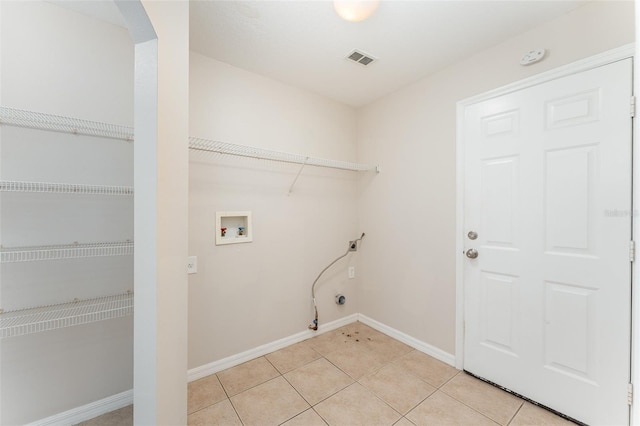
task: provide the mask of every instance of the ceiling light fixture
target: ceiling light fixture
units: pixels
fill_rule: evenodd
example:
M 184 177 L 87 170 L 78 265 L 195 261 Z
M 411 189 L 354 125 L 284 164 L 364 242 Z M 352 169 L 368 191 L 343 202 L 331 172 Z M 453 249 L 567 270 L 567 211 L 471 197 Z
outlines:
M 334 9 L 339 16 L 344 19 L 351 22 L 359 22 L 364 20 L 371 16 L 376 10 L 379 4 L 379 0 L 334 0 Z

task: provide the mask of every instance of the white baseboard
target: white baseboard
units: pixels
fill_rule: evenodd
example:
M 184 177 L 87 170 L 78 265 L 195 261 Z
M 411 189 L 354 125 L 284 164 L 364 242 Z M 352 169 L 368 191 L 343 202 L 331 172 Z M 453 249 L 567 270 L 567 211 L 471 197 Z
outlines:
M 384 324 L 368 317 L 360 313 L 357 320 L 379 331 L 416 349 L 441 361 L 455 367 L 455 355 L 446 352 L 440 349 L 419 340 Z
M 64 426 L 73 425 L 93 418 L 101 415 L 124 407 L 133 403 L 133 390 L 129 390 L 73 409 L 27 424 L 27 426 Z
M 317 331 L 307 330 L 292 335 L 222 359 L 188 370 L 188 381 L 190 382 L 210 375 L 226 369 L 243 363 L 275 351 L 315 336 L 338 328 L 354 322 L 358 320 L 358 314 L 353 314 L 325 324 L 320 324 Z
M 455 356 L 366 316 L 362 314 L 354 314 L 319 326 L 318 331 L 306 330 L 295 334 L 219 360 L 188 370 L 188 382 L 202 378 L 267 354 L 315 336 L 355 322 L 359 321 L 422 352 L 450 365 L 455 366 Z M 133 389 L 103 399 L 29 424 L 28 426 L 72 425 L 121 408 L 133 403 Z
M 455 366 L 455 356 L 386 325 L 361 314 L 354 314 L 325 324 L 321 324 L 318 331 L 307 330 L 222 359 L 188 370 L 188 378 L 189 382 L 208 376 L 283 348 L 315 336 L 338 328 L 356 321 L 360 321 L 365 324 L 422 352 L 450 365 Z

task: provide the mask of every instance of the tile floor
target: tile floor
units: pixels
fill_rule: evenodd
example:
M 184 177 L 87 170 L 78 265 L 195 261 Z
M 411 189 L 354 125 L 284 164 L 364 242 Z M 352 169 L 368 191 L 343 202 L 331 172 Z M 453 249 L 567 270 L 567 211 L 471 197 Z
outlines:
M 190 383 L 188 390 L 188 425 L 261 425 L 309 426 L 395 425 L 399 426 L 426 425 L 567 425 L 573 424 L 549 412 L 493 387 L 379 332 L 361 323 L 357 322 Z M 132 411 L 130 406 L 83 423 L 87 426 L 104 425 L 132 425 Z

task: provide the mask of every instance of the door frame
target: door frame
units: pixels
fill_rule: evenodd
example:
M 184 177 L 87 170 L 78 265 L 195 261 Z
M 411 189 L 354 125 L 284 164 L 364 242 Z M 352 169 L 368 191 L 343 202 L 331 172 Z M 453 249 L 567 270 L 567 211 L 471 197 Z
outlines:
M 575 74 L 609 64 L 617 61 L 634 57 L 636 46 L 632 43 L 536 75 L 457 102 L 456 107 L 456 290 L 456 330 L 455 353 L 455 368 L 464 369 L 464 249 L 465 245 L 464 234 L 465 149 L 464 132 L 464 114 L 467 107 L 474 104 L 560 78 Z M 640 310 L 640 298 L 636 292 L 632 292 L 631 345 L 632 350 L 631 359 L 631 382 L 640 383 L 640 372 L 636 371 L 640 365 L 635 365 L 633 354 L 640 354 L 640 318 L 636 318 L 635 312 Z M 633 212 L 640 210 L 640 154 L 639 150 L 634 150 L 634 156 L 632 160 L 633 188 L 632 200 Z M 633 263 L 632 276 L 632 288 L 640 284 L 640 258 Z M 639 215 L 634 214 L 631 222 L 635 241 L 640 242 L 640 219 Z M 640 404 L 633 404 L 631 412 L 631 424 L 640 424 Z M 635 95 L 635 83 L 633 92 Z M 634 119 L 634 129 L 636 124 Z

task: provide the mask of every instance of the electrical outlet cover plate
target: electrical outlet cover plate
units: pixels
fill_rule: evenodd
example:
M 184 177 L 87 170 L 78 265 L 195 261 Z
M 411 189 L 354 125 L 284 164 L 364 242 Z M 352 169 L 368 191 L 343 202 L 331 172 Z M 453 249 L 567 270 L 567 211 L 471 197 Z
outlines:
M 349 266 L 348 269 L 348 278 L 351 279 L 355 278 L 355 267 L 353 266 Z
M 197 273 L 197 256 L 192 256 L 188 257 L 187 269 L 187 273 L 189 274 L 193 274 Z

